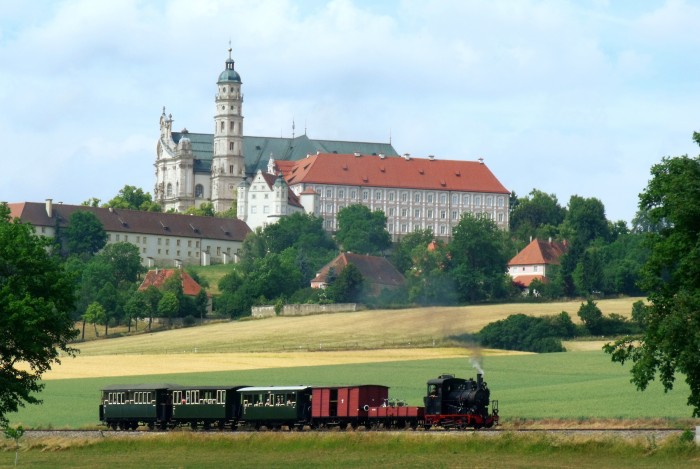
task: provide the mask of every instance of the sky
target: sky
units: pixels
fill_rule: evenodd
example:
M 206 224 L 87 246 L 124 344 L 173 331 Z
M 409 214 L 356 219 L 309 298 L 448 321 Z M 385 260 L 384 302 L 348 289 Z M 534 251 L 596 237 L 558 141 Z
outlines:
M 305 134 L 314 139 L 390 142 L 400 154 L 472 161 L 481 158 L 506 188 L 521 197 L 536 189 L 555 195 L 563 207 L 573 194 L 602 200 L 609 220 L 630 222 L 637 211 L 638 195 L 647 185 L 651 167 L 666 156 L 697 156 L 700 151 L 692 139 L 693 131 L 700 131 L 700 1 L 432 0 L 257 0 L 106 1 L 0 0 L 0 201 L 80 203 L 94 197 L 106 202 L 128 183 L 153 194 L 156 148 L 163 105 L 174 118 L 173 129 L 213 134 L 214 93 L 230 47 L 243 82 L 245 135 L 280 137 Z

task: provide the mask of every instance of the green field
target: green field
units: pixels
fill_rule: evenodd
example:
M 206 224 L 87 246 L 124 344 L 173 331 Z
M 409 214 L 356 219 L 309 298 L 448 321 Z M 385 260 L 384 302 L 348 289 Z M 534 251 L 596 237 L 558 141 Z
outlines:
M 674 438 L 658 443 L 650 439 L 631 442 L 607 439 L 579 439 L 542 436 L 519 436 L 507 433 L 499 436 L 487 436 L 465 433 L 457 435 L 436 433 L 420 434 L 408 432 L 398 435 L 382 433 L 330 433 L 300 434 L 278 433 L 215 435 L 204 435 L 187 432 L 134 439 L 121 437 L 68 442 L 59 440 L 24 440 L 18 466 L 37 468 L 75 468 L 114 467 L 125 468 L 222 467 L 255 468 L 265 467 L 344 468 L 369 467 L 396 468 L 486 467 L 495 468 L 559 468 L 568 467 L 580 469 L 623 468 L 697 467 L 699 453 L 694 444 Z M 5 451 L 0 451 L 0 467 L 13 467 L 14 454 L 5 443 Z
M 611 363 L 608 356 L 600 352 L 572 352 L 553 354 L 484 357 L 485 378 L 492 391 L 492 399 L 498 399 L 504 425 L 514 424 L 523 419 L 689 419 L 692 410 L 685 404 L 689 389 L 683 381 L 672 392 L 665 394 L 659 384 L 655 382 L 646 392 L 638 392 L 630 382 L 628 368 Z M 475 372 L 467 359 L 439 359 L 380 363 L 201 373 L 45 381 L 46 388 L 40 397 L 45 400 L 43 406 L 30 406 L 9 417 L 13 425 L 20 424 L 32 428 L 89 428 L 98 425 L 99 388 L 107 384 L 149 382 L 267 385 L 278 384 L 338 385 L 343 384 L 384 384 L 391 387 L 390 396 L 405 400 L 412 405 L 421 405 L 426 381 L 442 373 L 453 373 L 459 376 L 473 376 Z M 106 368 L 115 357 L 105 357 Z

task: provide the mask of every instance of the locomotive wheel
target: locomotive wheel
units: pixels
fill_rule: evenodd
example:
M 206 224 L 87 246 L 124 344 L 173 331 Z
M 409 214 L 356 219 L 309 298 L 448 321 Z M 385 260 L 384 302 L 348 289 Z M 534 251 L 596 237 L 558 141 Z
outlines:
M 196 431 L 197 429 L 197 422 L 191 422 L 190 426 L 191 426 L 192 431 Z
M 110 426 L 112 430 L 116 431 L 118 427 L 117 423 L 116 422 L 112 422 L 108 424 L 110 425 L 108 426 Z
M 131 421 L 131 430 L 133 431 L 137 430 L 138 426 L 139 426 L 137 421 L 133 421 L 132 423 Z

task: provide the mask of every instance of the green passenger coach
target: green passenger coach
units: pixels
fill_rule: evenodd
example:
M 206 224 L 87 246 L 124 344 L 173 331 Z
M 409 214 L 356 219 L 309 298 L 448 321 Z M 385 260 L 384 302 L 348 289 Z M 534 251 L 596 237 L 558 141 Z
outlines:
M 205 429 L 215 427 L 222 429 L 228 427 L 235 430 L 240 412 L 239 399 L 235 391 L 245 386 L 179 386 L 171 388 L 172 398 L 172 426 L 189 425 L 193 430 L 199 427 Z
M 247 387 L 238 389 L 239 401 L 241 409 L 241 422 L 256 428 L 265 427 L 269 429 L 285 427 L 301 427 L 310 421 L 311 413 L 311 386 L 273 386 L 269 387 Z
M 168 390 L 174 386 L 170 384 L 134 384 L 130 385 L 111 385 L 103 388 L 100 409 L 100 420 L 109 427 L 113 429 L 134 430 L 140 425 L 145 425 L 152 429 L 156 427 L 165 429 L 171 417 L 170 395 Z

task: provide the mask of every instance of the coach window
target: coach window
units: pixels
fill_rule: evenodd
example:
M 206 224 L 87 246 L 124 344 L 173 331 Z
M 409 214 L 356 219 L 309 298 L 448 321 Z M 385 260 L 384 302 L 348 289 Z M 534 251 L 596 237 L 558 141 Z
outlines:
M 217 404 L 225 404 L 226 400 L 226 390 L 217 390 Z
M 182 391 L 173 391 L 172 398 L 173 404 L 178 405 L 182 403 Z

